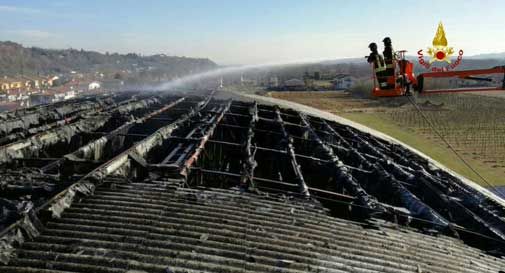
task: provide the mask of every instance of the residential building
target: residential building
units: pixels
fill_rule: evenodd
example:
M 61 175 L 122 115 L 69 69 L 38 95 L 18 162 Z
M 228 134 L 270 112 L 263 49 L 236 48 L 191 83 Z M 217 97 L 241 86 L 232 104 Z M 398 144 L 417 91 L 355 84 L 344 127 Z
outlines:
M 23 88 L 25 83 L 24 83 L 22 79 L 18 78 L 4 76 L 2 81 L 8 83 L 8 89 L 6 90 L 19 89 Z
M 40 89 L 49 87 L 48 81 L 44 78 L 36 76 L 25 76 L 23 75 L 18 77 L 11 77 L 5 76 L 0 79 L 0 90 L 8 93 L 13 90 L 20 90 L 27 91 Z
M 333 80 L 332 81 L 334 88 L 338 90 L 346 89 L 350 89 L 354 84 L 354 78 L 348 74 L 337 74 Z
M 279 80 L 277 76 L 272 76 L 274 77 L 270 77 L 268 85 L 270 87 L 278 87 L 279 85 Z
M 53 77 L 49 77 L 47 80 L 48 85 L 50 86 L 54 86 L 55 84 L 59 79 L 59 77 L 57 76 L 51 76 Z
M 92 90 L 99 89 L 101 86 L 100 82 L 96 81 L 91 82 L 88 86 L 88 90 Z
M 304 81 L 299 79 L 293 78 L 294 79 L 287 80 L 284 82 L 283 89 L 287 91 L 302 91 L 306 89 L 306 86 Z
M 241 85 L 252 86 L 258 85 L 257 84 L 257 80 L 245 78 L 243 75 L 241 75 L 240 80 Z
M 10 88 L 10 84 L 7 80 L 3 79 L 0 79 L 0 89 L 5 92 L 7 92 Z

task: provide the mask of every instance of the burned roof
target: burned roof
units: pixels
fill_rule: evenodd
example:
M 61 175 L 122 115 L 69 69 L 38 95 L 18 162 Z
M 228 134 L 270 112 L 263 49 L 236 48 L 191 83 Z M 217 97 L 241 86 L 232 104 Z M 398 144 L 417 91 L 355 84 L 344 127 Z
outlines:
M 0 148 L 1 178 L 0 259 L 2 272 L 237 272 L 249 271 L 268 272 L 500 272 L 505 270 L 504 208 L 493 199 L 448 173 L 432 166 L 428 161 L 407 149 L 351 127 L 290 109 L 226 98 L 214 92 L 193 94 L 129 92 L 105 96 L 76 99 L 72 111 L 55 112 L 65 104 L 48 105 L 5 114 L 1 117 L 10 125 L 1 130 L 3 142 Z

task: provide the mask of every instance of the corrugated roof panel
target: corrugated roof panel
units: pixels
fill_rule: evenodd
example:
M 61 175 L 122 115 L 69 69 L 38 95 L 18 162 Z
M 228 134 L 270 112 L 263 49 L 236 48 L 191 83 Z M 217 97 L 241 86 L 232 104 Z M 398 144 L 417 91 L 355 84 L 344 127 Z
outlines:
M 184 270 L 200 270 L 206 272 L 441 272 L 497 272 L 505 269 L 505 261 L 488 255 L 451 237 L 423 235 L 403 227 L 376 226 L 376 229 L 364 228 L 361 224 L 329 216 L 319 205 L 310 201 L 276 198 L 233 191 L 220 191 L 177 188 L 172 189 L 147 187 L 143 184 L 132 184 L 112 190 L 105 187 L 99 188 L 95 194 L 74 205 L 64 212 L 61 219 L 50 221 L 47 227 L 35 241 L 25 243 L 4 272 L 21 272 L 17 268 L 35 268 L 79 272 L 126 272 L 131 269 L 149 272 L 187 272 Z

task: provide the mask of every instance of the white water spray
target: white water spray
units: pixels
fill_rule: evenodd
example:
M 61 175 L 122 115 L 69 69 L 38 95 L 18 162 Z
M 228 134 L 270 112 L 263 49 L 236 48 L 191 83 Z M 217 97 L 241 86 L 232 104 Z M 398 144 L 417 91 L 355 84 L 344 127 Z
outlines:
M 313 60 L 301 60 L 289 62 L 277 63 L 272 63 L 249 65 L 237 66 L 221 68 L 191 75 L 180 78 L 163 83 L 154 89 L 159 90 L 169 90 L 206 79 L 213 78 L 239 72 L 244 72 L 251 69 L 280 68 L 284 66 L 289 66 L 307 64 L 314 64 L 322 62 L 328 59 L 321 59 L 317 60 L 311 59 Z

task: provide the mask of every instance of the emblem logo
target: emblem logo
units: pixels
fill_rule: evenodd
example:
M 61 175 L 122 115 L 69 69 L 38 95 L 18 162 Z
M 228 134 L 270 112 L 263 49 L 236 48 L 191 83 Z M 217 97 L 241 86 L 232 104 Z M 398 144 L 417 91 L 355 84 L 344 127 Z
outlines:
M 442 22 L 440 22 L 437 29 L 435 36 L 432 42 L 432 47 L 428 47 L 427 54 L 430 58 L 428 61 L 424 61 L 424 56 L 422 52 L 422 49 L 418 51 L 418 62 L 427 69 L 436 72 L 443 71 L 447 71 L 456 68 L 461 62 L 463 54 L 463 50 L 458 50 L 458 55 L 455 61 L 451 61 L 451 58 L 454 53 L 453 47 L 449 47 L 444 28 Z M 438 63 L 445 63 L 445 66 L 441 66 L 440 64 L 436 65 Z

